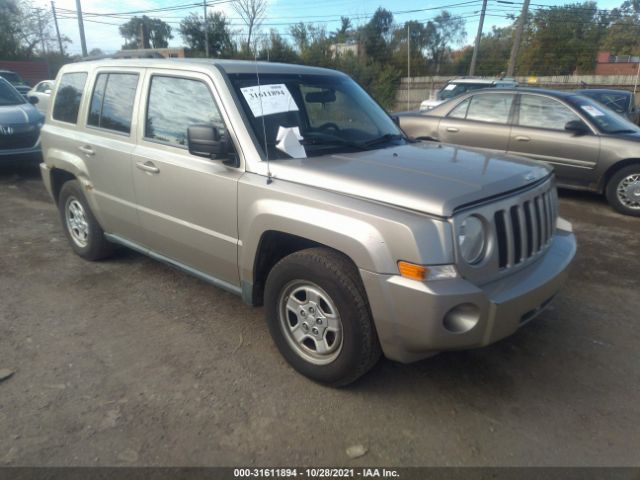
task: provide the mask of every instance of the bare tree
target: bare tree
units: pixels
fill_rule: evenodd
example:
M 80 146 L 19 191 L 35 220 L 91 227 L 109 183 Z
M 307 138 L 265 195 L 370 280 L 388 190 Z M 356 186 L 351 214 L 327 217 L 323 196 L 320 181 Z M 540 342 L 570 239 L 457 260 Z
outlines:
M 247 25 L 248 31 L 246 46 L 247 51 L 251 50 L 253 32 L 260 27 L 265 17 L 268 4 L 268 0 L 237 0 L 233 3 L 233 7 Z

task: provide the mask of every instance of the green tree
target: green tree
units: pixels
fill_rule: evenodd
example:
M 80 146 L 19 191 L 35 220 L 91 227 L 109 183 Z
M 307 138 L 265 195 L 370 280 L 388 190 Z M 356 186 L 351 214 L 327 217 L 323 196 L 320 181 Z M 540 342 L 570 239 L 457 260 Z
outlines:
M 0 0 L 0 58 L 18 60 L 32 58 L 36 56 L 41 56 L 54 49 L 58 50 L 57 39 L 53 31 L 52 15 L 37 7 L 29 1 L 21 0 Z M 68 37 L 62 35 L 63 44 L 70 43 Z
M 435 74 L 438 75 L 443 64 L 452 50 L 453 45 L 463 42 L 466 38 L 465 22 L 463 18 L 452 14 L 445 10 L 426 24 L 427 45 L 426 49 L 432 63 L 435 67 Z
M 374 14 L 369 22 L 362 28 L 361 35 L 366 55 L 374 61 L 384 62 L 390 59 L 392 41 L 393 37 L 393 15 L 389 10 L 379 7 Z
M 603 37 L 601 46 L 603 50 L 608 51 L 615 55 L 636 55 L 640 53 L 640 6 L 637 1 L 633 2 L 625 1 L 620 7 L 612 10 L 608 18 L 609 24 L 606 32 Z
M 337 43 L 344 43 L 348 38 L 349 33 L 352 29 L 352 25 L 351 21 L 348 17 L 340 16 L 341 24 L 334 34 L 334 38 Z
M 296 63 L 300 61 L 299 57 L 295 51 L 281 35 L 276 31 L 272 29 L 267 39 L 262 42 L 262 47 L 259 54 L 259 59 L 273 62 L 292 63 Z
M 598 10 L 596 2 L 589 1 L 556 7 L 551 7 L 535 11 L 526 32 L 518 61 L 518 71 L 522 74 L 553 75 L 564 75 L 576 73 L 588 73 L 593 71 L 599 46 L 607 28 L 608 18 Z
M 231 57 L 235 55 L 235 46 L 231 39 L 231 33 L 228 20 L 222 12 L 208 12 L 207 30 L 210 56 L 215 58 L 224 57 Z M 200 54 L 204 54 L 205 50 L 204 17 L 191 13 L 180 22 L 179 30 L 184 42 L 191 50 Z
M 170 25 L 158 18 L 151 18 L 144 15 L 141 17 L 135 17 L 119 27 L 120 34 L 125 39 L 125 43 L 121 49 L 150 48 L 166 48 L 169 40 L 173 38 L 171 33 L 172 29 Z

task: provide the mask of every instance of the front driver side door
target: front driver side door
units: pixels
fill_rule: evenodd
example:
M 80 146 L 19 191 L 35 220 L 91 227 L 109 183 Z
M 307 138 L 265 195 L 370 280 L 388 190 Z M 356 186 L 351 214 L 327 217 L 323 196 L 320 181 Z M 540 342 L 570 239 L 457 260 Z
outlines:
M 237 183 L 242 173 L 241 169 L 227 166 L 220 161 L 191 155 L 187 147 L 187 130 L 190 125 L 207 124 L 217 127 L 223 136 L 229 134 L 213 94 L 213 85 L 207 76 L 195 73 L 176 76 L 175 72 L 154 71 L 145 79 L 146 107 L 141 115 L 141 139 L 133 154 L 133 175 L 140 220 L 145 236 L 145 245 L 154 252 L 190 269 L 194 269 L 236 288 L 239 284 L 237 261 L 238 236 L 237 225 Z
M 595 169 L 598 161 L 600 149 L 600 137 L 594 133 L 576 135 L 565 130 L 566 123 L 573 120 L 584 120 L 575 112 L 557 99 L 538 94 L 522 94 L 518 103 L 518 112 L 515 123 L 511 131 L 511 136 L 509 146 L 509 153 L 523 156 L 552 165 L 560 182 L 564 184 L 584 185 L 584 175 Z
M 510 121 L 515 94 L 504 92 L 490 93 L 482 92 L 467 98 L 453 108 L 440 122 L 438 129 L 438 137 L 441 142 L 503 152 L 507 151 L 511 128 Z

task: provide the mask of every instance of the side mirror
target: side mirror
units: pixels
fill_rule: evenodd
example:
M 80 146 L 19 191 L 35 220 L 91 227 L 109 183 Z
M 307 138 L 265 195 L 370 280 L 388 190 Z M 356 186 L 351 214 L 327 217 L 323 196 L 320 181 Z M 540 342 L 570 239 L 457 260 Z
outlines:
M 583 121 L 579 120 L 571 120 L 565 124 L 565 130 L 576 135 L 582 135 L 590 133 L 590 129 L 588 127 Z
M 39 101 L 38 97 L 34 96 L 29 96 L 28 99 L 29 103 L 33 104 L 31 105 L 35 105 L 40 102 Z
M 222 139 L 219 131 L 216 127 L 209 125 L 193 125 L 188 127 L 187 133 L 188 147 L 189 153 L 194 155 L 212 159 L 221 158 L 225 158 L 228 152 L 228 143 Z

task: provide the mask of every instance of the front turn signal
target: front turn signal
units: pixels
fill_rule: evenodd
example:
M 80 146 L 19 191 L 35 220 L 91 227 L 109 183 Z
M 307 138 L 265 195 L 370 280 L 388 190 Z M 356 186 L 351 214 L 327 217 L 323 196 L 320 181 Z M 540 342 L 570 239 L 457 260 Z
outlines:
M 398 261 L 398 267 L 399 271 L 402 276 L 407 278 L 420 281 L 424 281 L 427 277 L 428 270 L 425 266 L 418 265 L 403 261 Z

